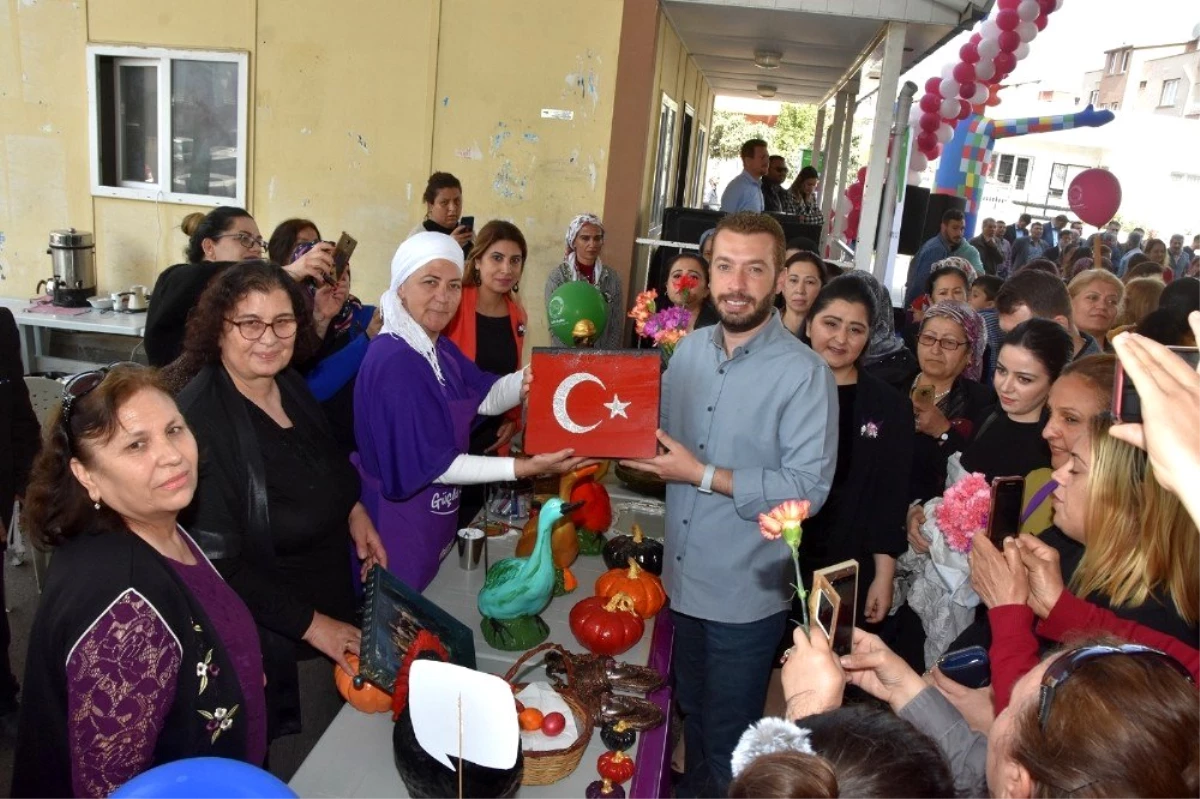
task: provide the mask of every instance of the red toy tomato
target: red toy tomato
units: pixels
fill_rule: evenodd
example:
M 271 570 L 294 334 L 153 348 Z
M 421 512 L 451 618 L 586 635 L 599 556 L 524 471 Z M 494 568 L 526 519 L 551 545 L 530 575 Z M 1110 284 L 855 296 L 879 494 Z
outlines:
M 633 600 L 625 593 L 616 593 L 611 599 L 595 596 L 582 600 L 572 608 L 569 618 L 570 627 L 577 640 L 592 653 L 613 656 L 624 653 L 638 643 L 644 632 L 644 622 L 636 613 Z
M 565 728 L 566 722 L 565 717 L 560 712 L 553 712 L 546 715 L 543 720 L 541 729 L 544 734 L 549 737 L 555 737 L 562 733 Z
M 598 757 L 597 770 L 601 777 L 609 780 L 616 785 L 623 784 L 633 776 L 635 768 L 635 761 L 623 753 L 624 752 L 606 752 Z

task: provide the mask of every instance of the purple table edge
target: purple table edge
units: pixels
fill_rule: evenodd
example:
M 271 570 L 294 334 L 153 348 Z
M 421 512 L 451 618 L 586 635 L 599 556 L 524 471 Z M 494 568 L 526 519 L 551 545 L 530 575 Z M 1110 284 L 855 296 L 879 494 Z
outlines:
M 670 686 L 670 671 L 674 629 L 669 607 L 665 607 L 655 616 L 655 626 L 647 665 L 665 676 L 668 680 L 662 687 L 648 694 L 647 699 L 663 710 L 665 721 L 658 728 L 642 732 L 637 750 L 637 768 L 630 786 L 629 799 L 658 799 L 671 796 L 670 765 L 671 752 L 669 751 L 672 690 Z

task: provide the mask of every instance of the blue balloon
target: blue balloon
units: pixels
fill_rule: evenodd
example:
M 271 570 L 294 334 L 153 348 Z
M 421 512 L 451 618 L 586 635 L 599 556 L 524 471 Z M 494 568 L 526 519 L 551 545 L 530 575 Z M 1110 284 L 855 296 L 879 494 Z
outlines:
M 294 799 L 298 796 L 285 783 L 266 771 L 242 761 L 213 757 L 199 757 L 170 762 L 151 769 L 135 777 L 111 794 L 113 798 L 147 799 L 160 796 L 165 799 L 201 799 L 205 797 L 259 797 L 265 799 Z

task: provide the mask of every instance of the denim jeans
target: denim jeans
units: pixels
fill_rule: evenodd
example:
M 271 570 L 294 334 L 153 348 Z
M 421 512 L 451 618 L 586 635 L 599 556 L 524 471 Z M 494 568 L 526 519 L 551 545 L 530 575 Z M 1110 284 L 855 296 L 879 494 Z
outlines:
M 676 790 L 676 797 L 727 797 L 731 774 L 731 755 L 740 737 L 749 725 L 762 717 L 776 647 L 786 625 L 787 612 L 783 611 L 753 623 L 733 624 L 704 620 L 672 611 L 675 628 L 672 664 L 676 700 L 684 719 L 685 773 Z

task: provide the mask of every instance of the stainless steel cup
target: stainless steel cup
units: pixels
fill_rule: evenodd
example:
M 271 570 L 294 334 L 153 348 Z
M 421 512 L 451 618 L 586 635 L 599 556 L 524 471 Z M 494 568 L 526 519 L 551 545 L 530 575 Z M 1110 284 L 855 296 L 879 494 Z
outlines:
M 456 542 L 460 568 L 469 571 L 478 569 L 486 560 L 486 554 L 487 536 L 483 530 L 472 528 L 465 528 L 457 531 Z

